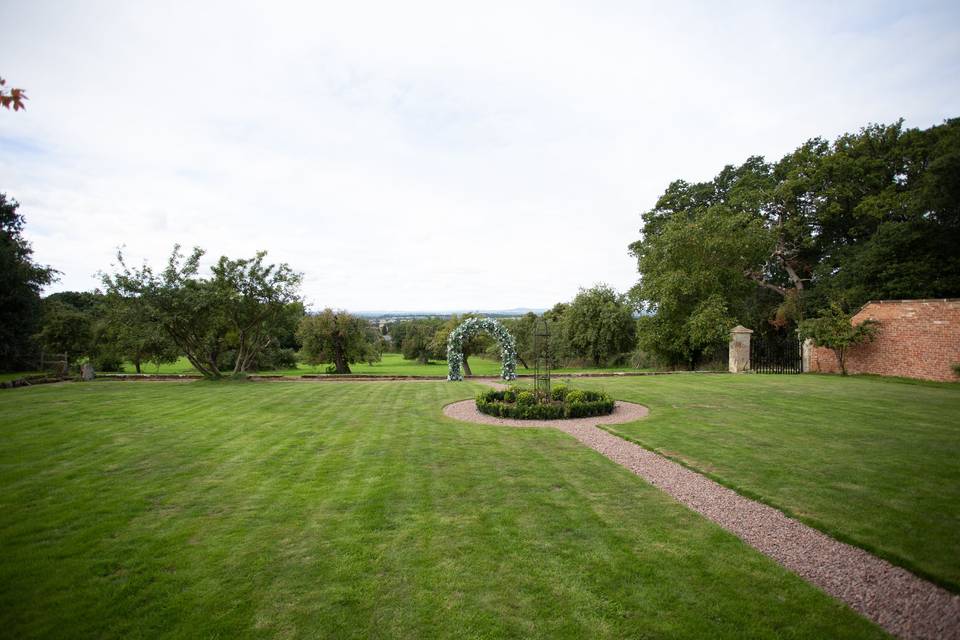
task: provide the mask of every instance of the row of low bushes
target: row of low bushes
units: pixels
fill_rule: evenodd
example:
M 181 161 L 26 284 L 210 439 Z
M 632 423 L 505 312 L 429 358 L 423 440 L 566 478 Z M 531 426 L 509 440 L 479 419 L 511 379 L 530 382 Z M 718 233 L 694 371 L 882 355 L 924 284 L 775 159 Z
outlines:
M 533 391 L 512 387 L 502 391 L 492 390 L 479 394 L 476 400 L 477 409 L 485 414 L 497 417 L 518 419 L 541 420 L 588 417 L 611 414 L 614 409 L 614 401 L 607 393 L 567 388 L 565 385 L 557 385 L 552 390 L 550 400 L 538 398 Z

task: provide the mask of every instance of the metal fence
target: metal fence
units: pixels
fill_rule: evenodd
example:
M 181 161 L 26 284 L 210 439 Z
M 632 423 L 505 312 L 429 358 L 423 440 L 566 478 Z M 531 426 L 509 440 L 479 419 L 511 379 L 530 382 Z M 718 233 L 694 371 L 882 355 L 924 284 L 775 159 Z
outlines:
M 765 336 L 757 337 L 755 336 L 750 345 L 750 369 L 756 373 L 790 374 L 795 373 L 802 373 L 802 347 L 801 342 L 793 338 L 781 338 Z

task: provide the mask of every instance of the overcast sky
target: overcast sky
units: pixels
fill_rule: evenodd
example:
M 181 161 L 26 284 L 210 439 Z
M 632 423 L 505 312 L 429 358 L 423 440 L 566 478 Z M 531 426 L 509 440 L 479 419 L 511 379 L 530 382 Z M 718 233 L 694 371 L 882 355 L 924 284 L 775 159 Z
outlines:
M 27 112 L 0 112 L 0 190 L 20 201 L 37 260 L 64 272 L 51 291 L 93 289 L 120 245 L 131 261 L 160 264 L 175 243 L 206 248 L 209 258 L 250 256 L 258 249 L 304 273 L 304 294 L 312 305 L 360 310 L 548 307 L 599 281 L 625 291 L 637 278 L 627 245 L 638 237 L 641 215 L 673 179 L 703 180 L 755 153 L 777 159 L 814 135 L 832 138 L 872 122 L 906 121 L 907 126 L 924 128 L 960 114 L 960 4 L 953 2 L 748 3 L 598 2 L 276 2 L 59 2 L 0 0 L 0 76 L 28 92 Z

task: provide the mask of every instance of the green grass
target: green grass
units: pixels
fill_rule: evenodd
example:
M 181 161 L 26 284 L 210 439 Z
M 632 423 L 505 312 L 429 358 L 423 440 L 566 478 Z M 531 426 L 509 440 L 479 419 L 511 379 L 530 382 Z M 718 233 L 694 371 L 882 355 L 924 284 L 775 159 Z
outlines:
M 851 542 L 960 592 L 960 385 L 949 383 L 920 383 L 871 377 L 743 375 L 684 375 L 575 382 L 591 388 L 602 388 L 618 398 L 643 403 L 652 409 L 648 420 L 627 425 L 610 426 L 608 430 L 668 456 L 706 474 L 748 496 L 761 499 L 842 540 Z
M 367 375 L 402 376 L 432 376 L 447 377 L 447 361 L 432 361 L 428 364 L 420 364 L 414 360 L 404 360 L 401 354 L 384 353 L 381 361 L 373 364 L 359 363 L 350 365 L 352 373 Z M 144 374 L 197 374 L 185 357 L 181 357 L 177 362 L 158 366 L 150 364 L 141 366 Z M 501 365 L 499 360 L 481 358 L 474 356 L 469 361 L 473 374 L 480 376 L 499 376 Z M 313 366 L 301 363 L 297 368 L 272 371 L 262 371 L 257 373 L 264 375 L 299 376 L 306 374 L 326 374 L 328 364 Z M 629 367 L 603 367 L 599 368 L 568 368 L 558 369 L 557 373 L 638 371 Z M 122 370 L 126 373 L 135 373 L 135 367 L 127 362 Z M 533 373 L 533 370 L 518 365 L 517 373 L 522 374 Z
M 0 391 L 0 627 L 6 637 L 446 638 L 855 638 L 883 637 L 873 625 L 622 468 L 560 432 L 470 425 L 443 418 L 443 404 L 473 395 L 482 387 L 471 383 L 119 383 L 104 381 Z
M 26 372 L 0 373 L 0 382 L 4 382 L 21 378 L 33 376 L 39 376 L 44 375 L 44 372 L 36 371 L 30 371 Z

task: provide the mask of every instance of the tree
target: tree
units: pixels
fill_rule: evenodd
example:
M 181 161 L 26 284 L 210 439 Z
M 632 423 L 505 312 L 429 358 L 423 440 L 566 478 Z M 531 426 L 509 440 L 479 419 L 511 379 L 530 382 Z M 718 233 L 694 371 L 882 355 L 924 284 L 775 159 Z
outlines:
M 501 322 L 514 337 L 516 343 L 517 357 L 522 366 L 528 369 L 531 367 L 526 363 L 535 361 L 534 344 L 533 334 L 538 317 L 535 313 L 529 312 L 520 318 L 511 318 L 505 319 Z
M 110 343 L 121 358 L 130 362 L 134 365 L 136 373 L 140 374 L 144 363 L 151 362 L 158 366 L 163 363 L 175 362 L 180 354 L 180 350 L 160 324 L 149 319 L 140 299 L 135 297 L 125 298 L 115 295 L 110 295 L 104 301 L 103 337 L 98 341 Z
M 902 129 L 902 123 L 866 127 L 858 134 L 843 135 L 833 144 L 833 152 L 824 159 L 821 173 L 820 214 L 816 231 L 816 245 L 822 257 L 812 274 L 817 306 L 825 306 L 832 300 L 844 300 L 855 308 L 872 299 L 953 297 L 960 293 L 960 216 L 960 118 L 925 130 Z
M 431 345 L 431 350 L 435 353 L 442 353 L 446 356 L 448 338 L 451 332 L 464 321 L 469 318 L 480 317 L 474 314 L 466 314 L 460 317 L 453 315 L 435 331 Z M 473 375 L 468 362 L 469 356 L 486 352 L 493 342 L 488 335 L 481 333 L 472 336 L 463 342 L 463 357 L 462 364 L 464 372 L 467 376 Z
M 297 338 L 296 333 L 300 321 L 306 314 L 303 303 L 299 300 L 286 305 L 283 313 L 279 314 L 277 321 L 270 327 L 273 338 L 270 344 L 255 357 L 248 361 L 247 371 L 287 369 L 295 369 L 297 365 L 297 358 L 296 354 L 302 346 Z
M 125 298 L 136 298 L 147 321 L 158 324 L 198 371 L 207 378 L 222 378 L 220 356 L 233 349 L 227 367 L 232 366 L 234 376 L 247 370 L 251 363 L 275 338 L 274 334 L 290 304 L 299 300 L 298 291 L 302 276 L 285 265 L 264 265 L 265 252 L 258 252 L 253 259 L 232 260 L 222 256 L 212 270 L 212 278 L 199 278 L 199 261 L 205 252 L 197 247 L 186 259 L 176 245 L 164 270 L 156 274 L 148 264 L 134 269 L 125 264 L 122 254 L 117 254 L 120 270 L 114 274 L 103 274 L 103 281 L 108 293 Z
M 632 310 L 625 297 L 606 285 L 600 284 L 588 289 L 581 289 L 564 314 L 563 329 L 564 336 L 573 356 L 580 358 L 588 358 L 596 367 L 604 364 L 613 356 L 633 350 L 636 345 L 636 324 L 632 315 Z
M 427 364 L 431 358 L 445 357 L 445 355 L 438 355 L 434 347 L 433 337 L 443 321 L 436 319 L 418 319 L 400 323 L 398 335 L 394 338 L 400 340 L 400 349 L 404 359 L 415 360 L 421 364 Z
M 285 264 L 275 265 L 265 265 L 263 260 L 267 252 L 261 251 L 252 259 L 231 260 L 224 255 L 212 269 L 214 286 L 228 325 L 231 331 L 231 341 L 236 353 L 235 357 L 234 374 L 249 370 L 251 364 L 270 344 L 275 342 L 277 332 L 283 329 L 282 321 L 289 313 L 288 305 L 299 300 L 298 292 L 302 277 Z
M 868 319 L 857 325 L 853 325 L 851 316 L 844 312 L 843 308 L 837 303 L 832 303 L 829 309 L 823 311 L 819 317 L 806 320 L 800 323 L 798 332 L 801 338 L 811 338 L 816 346 L 829 348 L 836 354 L 841 370 L 841 375 L 847 375 L 846 364 L 846 355 L 849 348 L 856 345 L 871 341 L 876 337 L 878 322 Z
M 27 108 L 23 101 L 28 99 L 23 89 L 15 88 L 5 89 L 6 81 L 0 76 L 0 107 L 16 111 Z
M 41 315 L 40 289 L 55 280 L 57 272 L 49 267 L 36 264 L 33 260 L 31 246 L 22 236 L 25 220 L 18 212 L 19 204 L 0 192 L 0 370 L 21 370 L 26 367 L 37 366 L 32 361 L 35 347 L 31 339 L 38 329 Z
M 365 361 L 369 362 L 379 360 L 378 343 L 378 333 L 366 320 L 343 311 L 337 311 L 327 308 L 319 314 L 305 316 L 299 324 L 297 335 L 303 346 L 301 350 L 309 364 L 333 363 L 336 374 L 351 374 L 349 364 Z
M 98 371 L 115 371 L 120 369 L 124 359 L 115 330 L 109 320 L 109 307 L 103 294 L 98 291 L 88 292 L 64 291 L 47 296 L 43 301 L 43 315 L 42 328 L 38 336 L 39 341 L 49 351 L 60 353 L 67 352 L 69 362 L 75 363 L 84 358 L 90 359 Z
M 710 182 L 691 184 L 680 180 L 672 182 L 653 208 L 643 214 L 642 237 L 629 248 L 638 259 L 639 281 L 631 291 L 633 303 L 647 315 L 640 325 L 641 344 L 669 357 L 693 362 L 724 339 L 725 326 L 740 323 L 763 333 L 789 334 L 811 311 L 841 299 L 856 307 L 870 299 L 960 296 L 960 147 L 960 118 L 926 130 L 903 130 L 901 121 L 891 125 L 871 125 L 830 142 L 815 137 L 773 164 L 754 156 L 739 166 L 727 166 Z
M 90 355 L 94 347 L 94 325 L 92 315 L 71 305 L 56 299 L 44 300 L 42 327 L 36 338 L 47 352 L 58 354 L 66 353 L 68 363 L 76 363 L 80 358 Z
M 629 292 L 634 305 L 644 313 L 638 326 L 640 346 L 671 362 L 685 362 L 691 369 L 709 351 L 725 341 L 725 331 L 736 324 L 735 315 L 744 315 L 741 307 L 757 286 L 743 274 L 755 265 L 764 263 L 772 245 L 762 220 L 750 213 L 753 203 L 745 191 L 765 179 L 766 169 L 759 160 L 753 159 L 739 169 L 728 167 L 714 183 L 693 185 L 680 181 L 674 182 L 652 210 L 644 214 L 643 238 L 629 247 L 637 258 L 641 279 Z

